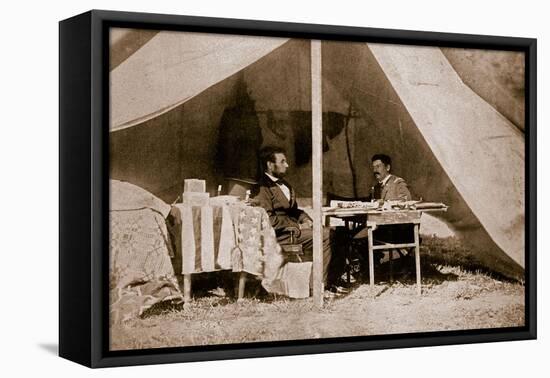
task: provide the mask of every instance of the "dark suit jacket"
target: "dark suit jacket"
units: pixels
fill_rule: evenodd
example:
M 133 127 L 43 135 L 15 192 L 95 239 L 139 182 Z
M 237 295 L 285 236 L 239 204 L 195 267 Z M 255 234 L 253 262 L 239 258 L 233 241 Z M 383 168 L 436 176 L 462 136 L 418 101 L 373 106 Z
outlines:
M 391 175 L 383 187 L 379 182 L 374 187 L 374 199 L 393 200 L 397 200 L 406 201 L 411 200 L 411 195 L 405 180 L 401 178 L 394 175 Z
M 280 187 L 267 176 L 263 174 L 261 179 L 253 189 L 251 196 L 258 206 L 263 207 L 268 214 L 272 225 L 278 237 L 283 233 L 283 229 L 290 226 L 297 227 L 299 223 L 308 218 L 307 214 L 298 208 L 295 196 L 295 192 L 291 185 L 285 182 L 285 185 L 289 187 L 291 194 L 290 202 L 286 197 Z

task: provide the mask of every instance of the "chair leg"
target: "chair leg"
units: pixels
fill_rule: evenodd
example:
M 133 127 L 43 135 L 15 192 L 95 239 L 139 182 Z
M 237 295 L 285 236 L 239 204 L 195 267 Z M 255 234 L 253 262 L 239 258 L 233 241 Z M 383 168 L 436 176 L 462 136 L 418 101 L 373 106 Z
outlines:
M 350 233 L 351 231 L 351 223 L 347 220 L 345 220 L 346 239 L 345 256 L 345 265 L 346 277 L 346 281 L 348 285 L 351 283 L 351 266 L 352 246 L 352 239 L 353 239 Z
M 419 225 L 415 224 L 414 228 L 415 250 L 415 261 L 416 271 L 417 291 L 417 295 L 421 295 L 422 291 L 421 284 L 420 254 L 419 239 Z
M 351 260 L 349 257 L 349 253 L 348 251 L 348 255 L 346 258 L 346 279 L 348 286 L 351 282 Z

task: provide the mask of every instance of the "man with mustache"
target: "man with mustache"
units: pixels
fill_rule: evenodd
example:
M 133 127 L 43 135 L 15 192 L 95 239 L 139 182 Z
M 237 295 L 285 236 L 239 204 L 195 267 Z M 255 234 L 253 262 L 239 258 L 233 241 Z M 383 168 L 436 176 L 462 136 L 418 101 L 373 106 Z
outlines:
M 411 200 L 411 196 L 405 180 L 390 173 L 391 167 L 391 159 L 388 155 L 382 154 L 376 154 L 371 158 L 373 173 L 377 181 L 376 185 L 372 187 L 370 199 L 373 200 L 382 200 L 386 201 L 390 200 L 394 201 L 395 200 L 406 201 Z
M 411 200 L 411 194 L 404 179 L 390 173 L 391 169 L 391 159 L 388 155 L 382 154 L 375 154 L 372 158 L 372 170 L 377 182 L 371 189 L 370 200 L 394 201 L 407 201 Z M 394 225 L 380 225 L 373 233 L 374 242 L 378 241 L 394 243 L 401 243 L 410 242 L 414 237 L 414 230 L 412 226 L 407 224 L 398 224 Z M 368 232 L 367 228 L 363 228 L 352 237 L 356 240 L 367 238 Z M 408 255 L 407 250 L 401 250 L 403 255 Z

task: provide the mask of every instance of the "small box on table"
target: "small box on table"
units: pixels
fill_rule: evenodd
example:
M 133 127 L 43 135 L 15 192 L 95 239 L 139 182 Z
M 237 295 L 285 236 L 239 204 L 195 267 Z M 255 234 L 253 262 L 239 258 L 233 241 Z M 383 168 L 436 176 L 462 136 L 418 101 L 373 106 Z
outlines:
M 209 193 L 189 192 L 184 192 L 182 196 L 182 203 L 187 205 L 194 206 L 205 206 L 209 204 L 209 200 L 210 196 Z
M 185 179 L 184 182 L 184 193 L 192 192 L 195 193 L 203 193 L 206 191 L 206 187 L 205 180 L 195 179 Z

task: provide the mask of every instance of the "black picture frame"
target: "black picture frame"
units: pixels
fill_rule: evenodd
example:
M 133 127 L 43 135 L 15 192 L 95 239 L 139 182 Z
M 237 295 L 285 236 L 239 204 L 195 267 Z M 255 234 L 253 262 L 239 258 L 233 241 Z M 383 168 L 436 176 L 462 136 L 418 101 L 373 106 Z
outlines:
M 304 354 L 504 341 L 535 339 L 537 334 L 536 301 L 536 48 L 536 39 L 334 26 L 153 14 L 93 10 L 59 22 L 59 102 L 60 208 L 59 243 L 59 356 L 90 367 L 102 367 Z M 323 39 L 510 50 L 525 52 L 526 116 L 526 198 L 525 327 L 455 331 L 310 340 L 153 349 L 126 351 L 108 351 L 108 231 L 109 190 L 108 185 L 108 123 L 109 92 L 108 28 L 117 27 L 240 34 L 315 39 Z

